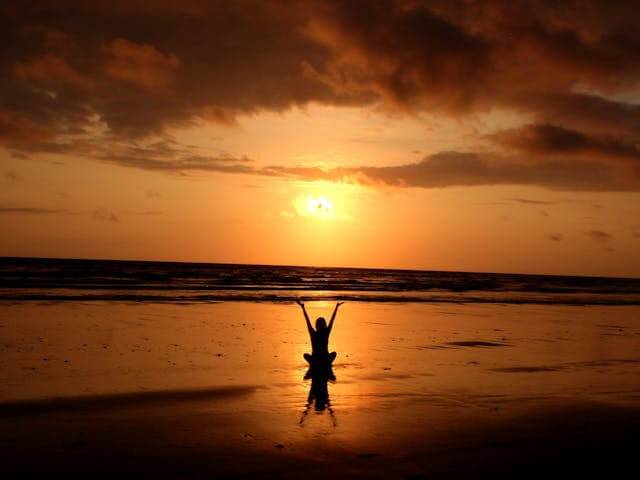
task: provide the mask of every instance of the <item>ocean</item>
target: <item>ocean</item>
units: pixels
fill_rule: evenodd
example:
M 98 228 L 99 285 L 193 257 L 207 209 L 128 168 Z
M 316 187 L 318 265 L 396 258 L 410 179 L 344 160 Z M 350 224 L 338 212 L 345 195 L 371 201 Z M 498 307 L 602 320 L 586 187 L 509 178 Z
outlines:
M 300 299 L 310 300 L 376 302 L 477 303 L 587 305 L 640 305 L 640 279 L 541 275 L 378 269 L 253 265 L 198 263 L 0 257 L 0 301 L 109 301 L 171 303 L 211 303 L 225 301 L 266 302 L 289 302 Z

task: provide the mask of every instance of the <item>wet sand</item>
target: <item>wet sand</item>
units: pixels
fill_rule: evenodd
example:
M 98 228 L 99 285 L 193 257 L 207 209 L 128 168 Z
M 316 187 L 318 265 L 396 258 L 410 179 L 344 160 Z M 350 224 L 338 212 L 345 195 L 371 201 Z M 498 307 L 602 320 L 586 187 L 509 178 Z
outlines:
M 58 474 L 74 477 L 201 478 L 259 476 L 265 478 L 389 478 L 530 477 L 598 473 L 612 477 L 633 466 L 633 451 L 640 429 L 640 309 L 636 307 L 580 307 L 492 305 L 346 304 L 340 314 L 329 346 L 338 352 L 334 370 L 336 380 L 314 388 L 328 395 L 328 406 L 322 398 L 308 405 L 311 380 L 305 380 L 306 365 L 301 355 L 308 350 L 307 334 L 298 309 L 291 305 L 238 303 L 203 305 L 133 305 L 110 303 L 18 304 L 5 304 L 0 312 L 0 447 L 4 471 L 12 478 Z M 330 304 L 309 303 L 310 315 L 330 315 Z

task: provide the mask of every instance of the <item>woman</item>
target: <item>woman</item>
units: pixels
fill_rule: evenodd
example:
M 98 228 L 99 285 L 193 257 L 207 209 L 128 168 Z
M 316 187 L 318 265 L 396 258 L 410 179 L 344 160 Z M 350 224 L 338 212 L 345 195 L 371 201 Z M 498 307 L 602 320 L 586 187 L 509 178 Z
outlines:
M 328 341 L 338 309 L 344 302 L 337 302 L 330 321 L 328 327 L 324 318 L 320 316 L 316 321 L 316 326 L 315 331 L 312 326 L 307 313 L 303 302 L 297 301 L 296 303 L 301 307 L 304 315 L 312 346 L 312 354 L 305 353 L 304 358 L 311 365 L 330 365 L 336 357 L 336 352 L 329 353 L 328 348 Z

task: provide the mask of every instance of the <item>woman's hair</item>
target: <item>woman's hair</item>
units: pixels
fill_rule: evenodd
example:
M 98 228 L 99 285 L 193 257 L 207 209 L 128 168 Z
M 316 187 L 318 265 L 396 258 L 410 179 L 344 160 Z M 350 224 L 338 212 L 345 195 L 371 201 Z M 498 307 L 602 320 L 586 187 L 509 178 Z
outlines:
M 316 330 L 322 330 L 327 328 L 327 325 L 325 319 L 322 317 L 318 317 L 316 321 Z

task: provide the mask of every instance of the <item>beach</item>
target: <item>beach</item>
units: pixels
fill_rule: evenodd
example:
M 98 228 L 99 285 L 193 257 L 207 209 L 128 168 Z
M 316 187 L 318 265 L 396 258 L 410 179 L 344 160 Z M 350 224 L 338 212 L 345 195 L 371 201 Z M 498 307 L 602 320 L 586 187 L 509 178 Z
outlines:
M 202 478 L 258 476 L 268 478 L 360 478 L 448 478 L 471 474 L 487 477 L 536 474 L 553 470 L 616 472 L 632 461 L 626 454 L 640 431 L 640 343 L 639 306 L 594 306 L 348 302 L 339 313 L 329 347 L 338 353 L 333 370 L 336 378 L 324 384 L 328 399 L 308 399 L 313 379 L 304 379 L 307 366 L 301 355 L 309 350 L 308 334 L 298 307 L 290 303 L 232 302 L 189 304 L 102 302 L 22 302 L 5 302 L 0 312 L 0 440 L 4 469 L 13 478 L 50 474 L 112 478 L 120 474 L 162 478 Z M 332 302 L 308 302 L 310 316 L 330 316 Z

